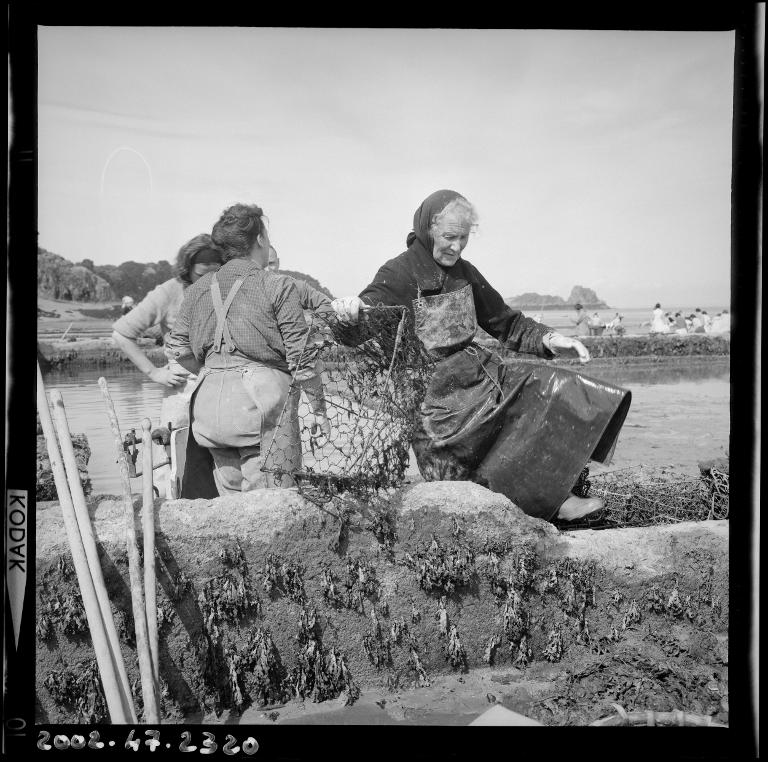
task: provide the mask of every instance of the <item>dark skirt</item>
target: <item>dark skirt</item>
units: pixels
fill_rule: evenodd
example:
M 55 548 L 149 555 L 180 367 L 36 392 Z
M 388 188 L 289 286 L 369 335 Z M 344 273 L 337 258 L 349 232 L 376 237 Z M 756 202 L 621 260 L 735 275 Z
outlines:
M 189 404 L 189 425 L 184 472 L 182 478 L 181 493 L 180 497 L 187 499 L 196 499 L 201 498 L 210 499 L 220 496 L 213 476 L 214 464 L 210 450 L 197 442 L 193 433 L 194 411 L 194 400 L 199 386 L 192 394 Z
M 424 480 L 471 480 L 505 495 L 529 515 L 549 520 L 554 518 L 589 460 L 609 463 L 631 402 L 631 392 L 564 368 L 541 363 L 515 362 L 506 365 L 498 355 L 475 345 L 439 361 L 429 384 L 412 446 Z

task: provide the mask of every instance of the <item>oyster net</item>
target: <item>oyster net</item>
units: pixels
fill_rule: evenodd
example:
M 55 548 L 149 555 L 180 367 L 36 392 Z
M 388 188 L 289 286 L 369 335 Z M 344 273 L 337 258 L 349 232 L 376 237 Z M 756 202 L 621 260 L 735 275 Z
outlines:
M 322 387 L 309 388 L 294 375 L 288 397 L 280 416 L 275 437 L 268 446 L 263 470 L 271 474 L 276 486 L 298 486 L 300 492 L 317 503 L 325 503 L 344 491 L 366 499 L 385 488 L 398 486 L 402 481 L 408 465 L 410 445 L 420 403 L 423 399 L 431 363 L 413 330 L 412 320 L 406 308 L 378 306 L 365 309 L 357 325 L 342 324 L 334 314 L 325 315 L 313 314 L 299 365 L 314 366 L 322 380 Z M 323 415 L 327 420 L 326 431 L 322 430 Z
M 589 494 L 603 499 L 606 505 L 605 518 L 621 526 L 641 526 L 713 519 L 727 519 L 729 512 L 729 472 L 713 467 L 702 469 L 699 477 L 683 474 L 670 468 L 655 468 L 640 466 L 625 468 L 590 476 Z

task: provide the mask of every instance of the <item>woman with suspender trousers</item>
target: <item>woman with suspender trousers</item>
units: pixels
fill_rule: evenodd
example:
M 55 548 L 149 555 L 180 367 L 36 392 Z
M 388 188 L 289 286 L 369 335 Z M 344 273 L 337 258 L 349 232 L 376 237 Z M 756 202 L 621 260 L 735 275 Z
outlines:
M 297 378 L 319 416 L 322 405 L 321 387 L 310 357 L 299 363 L 308 328 L 301 308 L 296 285 L 291 278 L 267 270 L 270 242 L 261 208 L 254 206 L 236 205 L 226 210 L 213 228 L 212 238 L 224 250 L 227 261 L 218 272 L 206 275 L 188 288 L 166 347 L 167 354 L 193 373 L 200 369 L 198 384 L 190 402 L 191 438 L 193 443 L 208 449 L 213 459 L 215 485 L 220 495 L 263 487 L 294 485 L 289 475 L 276 478 L 262 470 L 273 439 L 272 454 L 276 462 L 268 464 L 290 473 L 301 466 L 301 446 L 297 431 L 290 427 L 276 428 L 283 406 L 298 406 L 298 389 L 289 397 L 292 374 Z

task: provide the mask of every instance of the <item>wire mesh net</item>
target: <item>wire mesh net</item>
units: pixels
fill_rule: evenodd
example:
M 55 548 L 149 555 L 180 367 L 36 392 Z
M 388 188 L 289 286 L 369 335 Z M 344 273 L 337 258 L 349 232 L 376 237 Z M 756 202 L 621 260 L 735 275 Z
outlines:
M 314 367 L 321 382 L 302 382 L 294 372 L 289 395 L 279 419 L 275 435 L 268 447 L 263 470 L 272 474 L 276 486 L 297 486 L 304 496 L 323 504 L 342 492 L 369 498 L 381 489 L 398 486 L 403 480 L 408 464 L 409 450 L 419 406 L 424 395 L 432 363 L 415 335 L 409 312 L 404 307 L 379 307 L 365 309 L 356 325 L 342 324 L 334 314 L 313 314 L 310 327 L 298 367 Z
M 593 496 L 601 497 L 605 502 L 605 518 L 621 526 L 641 526 L 713 519 L 727 519 L 729 514 L 729 473 L 714 467 L 704 469 L 698 477 L 681 473 L 670 468 L 638 466 L 620 469 L 591 476 L 587 488 Z

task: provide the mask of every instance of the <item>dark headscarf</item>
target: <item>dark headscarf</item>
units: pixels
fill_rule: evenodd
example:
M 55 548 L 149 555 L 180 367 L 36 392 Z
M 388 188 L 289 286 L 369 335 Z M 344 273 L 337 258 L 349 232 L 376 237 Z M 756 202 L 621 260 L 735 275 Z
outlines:
M 406 243 L 409 247 L 418 239 L 428 252 L 432 252 L 434 245 L 434 241 L 430 233 L 431 222 L 434 215 L 440 213 L 450 202 L 460 198 L 466 200 L 462 195 L 452 190 L 443 189 L 433 193 L 424 200 L 414 214 L 413 229 L 407 236 Z

